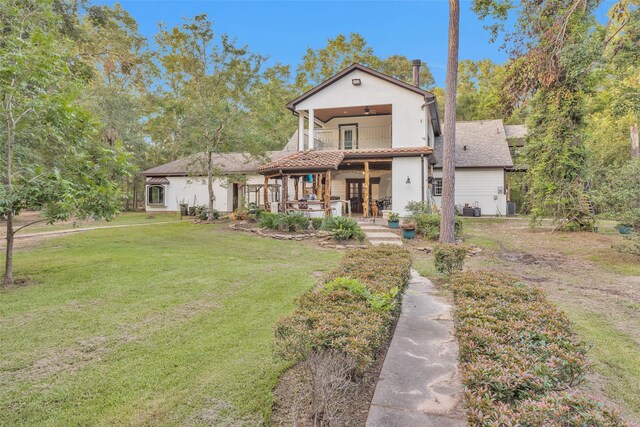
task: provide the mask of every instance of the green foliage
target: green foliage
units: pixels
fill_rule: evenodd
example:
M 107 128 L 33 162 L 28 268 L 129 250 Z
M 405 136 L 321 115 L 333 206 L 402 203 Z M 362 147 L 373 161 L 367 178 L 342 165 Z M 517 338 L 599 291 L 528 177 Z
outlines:
M 431 204 L 427 201 L 410 201 L 405 207 L 406 211 L 410 212 L 410 216 L 414 216 L 420 214 L 432 214 L 433 210 Z
M 325 219 L 321 218 L 313 217 L 315 218 L 311 218 L 311 224 L 314 230 L 319 230 L 322 228 L 324 220 Z
M 297 231 L 304 231 L 308 229 L 309 225 L 309 219 L 304 213 L 300 212 L 289 212 L 287 215 L 283 214 L 279 215 L 277 222 L 278 228 L 284 231 L 294 232 Z
M 465 259 L 469 252 L 469 248 L 464 245 L 442 243 L 435 246 L 433 253 L 434 255 L 434 264 L 437 272 L 448 275 L 452 274 L 463 269 Z
M 363 232 L 356 221 L 351 218 L 341 216 L 339 217 L 333 217 L 326 219 L 323 223 L 322 228 L 327 231 L 331 232 L 335 240 L 342 241 L 354 238 L 359 241 L 363 241 L 365 237 Z
M 392 251 L 387 248 L 371 248 L 352 251 L 345 254 L 341 263 L 330 275 L 329 280 L 324 286 L 306 293 L 297 300 L 297 307 L 293 314 L 282 319 L 277 323 L 275 331 L 275 346 L 277 354 L 288 360 L 297 361 L 305 359 L 310 352 L 321 350 L 335 350 L 346 354 L 355 360 L 360 371 L 366 369 L 373 361 L 377 351 L 390 339 L 390 327 L 396 314 L 395 310 L 402 291 L 409 281 L 411 260 L 408 251 L 400 249 Z
M 365 299 L 370 306 L 375 311 L 390 311 L 395 309 L 397 304 L 397 300 L 396 298 L 399 291 L 398 287 L 391 288 L 388 292 L 380 293 L 372 293 L 367 286 L 362 283 L 358 280 L 344 277 L 337 277 L 324 285 L 324 290 L 327 292 L 331 292 L 340 289 L 345 289 Z
M 633 227 L 636 231 L 640 231 L 640 159 L 634 159 L 627 162 L 624 166 L 617 168 L 610 168 L 606 174 L 602 184 L 594 192 L 596 202 L 601 211 L 617 218 L 628 225 Z
M 195 214 L 200 220 L 205 221 L 209 219 L 209 207 L 206 205 L 200 205 L 195 207 Z M 220 214 L 215 208 L 212 212 L 211 218 L 212 220 L 216 220 L 219 218 Z
M 440 215 L 436 214 L 419 213 L 412 216 L 412 219 L 416 222 L 418 232 L 429 239 L 434 240 L 438 240 L 440 233 Z M 454 228 L 455 236 L 458 237 L 462 236 L 463 232 L 463 223 L 460 217 L 456 216 L 454 219 Z
M 621 253 L 625 253 L 635 255 L 640 255 L 640 234 L 629 236 L 625 236 L 622 242 L 613 246 L 614 249 Z
M 274 230 L 278 229 L 279 227 L 280 214 L 268 212 L 262 212 L 258 218 L 258 223 L 260 227 L 266 228 Z
M 370 67 L 390 76 L 408 83 L 412 83 L 412 68 L 410 59 L 402 55 L 395 54 L 383 59 L 375 55 L 374 51 L 367 43 L 363 36 L 357 33 L 352 33 L 347 36 L 340 34 L 332 39 L 328 39 L 326 46 L 316 50 L 309 48 L 302 59 L 302 63 L 297 67 L 296 86 L 299 91 L 305 91 L 331 77 L 354 63 L 358 63 Z M 420 74 L 420 85 L 425 89 L 434 85 L 434 79 L 427 65 L 422 63 Z
M 561 425 L 624 425 L 624 421 L 612 411 L 584 395 L 555 392 L 576 386 L 583 380 L 588 364 L 586 357 L 587 346 L 572 332 L 570 321 L 548 301 L 542 291 L 526 286 L 513 278 L 489 272 L 471 272 L 455 275 L 453 281 L 453 291 L 459 325 L 456 329 L 460 350 L 460 358 L 464 384 L 467 391 L 468 419 L 470 425 L 554 425 L 562 420 Z
M 394 212 L 390 213 L 389 212 L 388 219 L 390 221 L 399 221 L 400 217 L 398 213 L 392 213 Z

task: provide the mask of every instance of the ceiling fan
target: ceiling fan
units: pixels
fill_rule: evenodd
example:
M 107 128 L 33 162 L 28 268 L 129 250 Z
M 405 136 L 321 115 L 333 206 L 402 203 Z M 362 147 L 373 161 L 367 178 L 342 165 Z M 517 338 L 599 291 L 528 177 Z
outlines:
M 374 109 L 370 109 L 370 107 L 369 106 L 365 106 L 364 111 L 364 115 L 367 116 L 371 114 L 376 114 L 376 110 Z

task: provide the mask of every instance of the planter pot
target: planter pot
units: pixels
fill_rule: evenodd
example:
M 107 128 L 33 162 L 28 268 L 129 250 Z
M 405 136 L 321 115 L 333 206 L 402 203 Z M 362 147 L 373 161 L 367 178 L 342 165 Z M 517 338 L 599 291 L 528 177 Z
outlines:
M 403 229 L 402 234 L 403 239 L 413 239 L 415 236 L 415 229 Z
M 394 221 L 388 220 L 388 227 L 391 228 L 395 229 L 399 228 L 399 220 Z
M 632 227 L 628 226 L 619 226 L 618 229 L 619 233 L 622 234 L 626 235 L 631 234 L 632 230 Z

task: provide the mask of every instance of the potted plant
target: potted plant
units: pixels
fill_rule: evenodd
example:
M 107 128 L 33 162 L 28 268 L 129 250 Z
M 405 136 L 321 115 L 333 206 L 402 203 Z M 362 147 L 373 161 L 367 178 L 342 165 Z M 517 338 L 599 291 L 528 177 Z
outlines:
M 405 239 L 412 239 L 415 237 L 416 223 L 415 221 L 407 221 L 403 222 L 402 227 L 402 237 Z
M 390 213 L 388 217 L 388 224 L 389 228 L 391 228 L 395 229 L 399 228 L 399 214 L 395 213 Z
M 626 235 L 631 234 L 633 228 L 633 224 L 628 221 L 622 221 L 618 223 L 617 228 L 620 234 Z

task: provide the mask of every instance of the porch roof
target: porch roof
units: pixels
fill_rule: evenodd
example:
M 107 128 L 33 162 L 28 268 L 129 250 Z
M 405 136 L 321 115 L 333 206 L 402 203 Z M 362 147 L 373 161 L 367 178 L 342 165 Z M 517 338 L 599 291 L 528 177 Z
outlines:
M 311 150 L 298 152 L 258 167 L 257 171 L 264 175 L 271 174 L 275 172 L 302 173 L 331 170 L 337 170 L 342 163 L 351 160 L 361 160 L 400 157 L 411 157 L 423 155 L 428 155 L 433 153 L 433 148 L 424 146 L 422 147 L 413 147 L 370 149 L 315 151 Z

